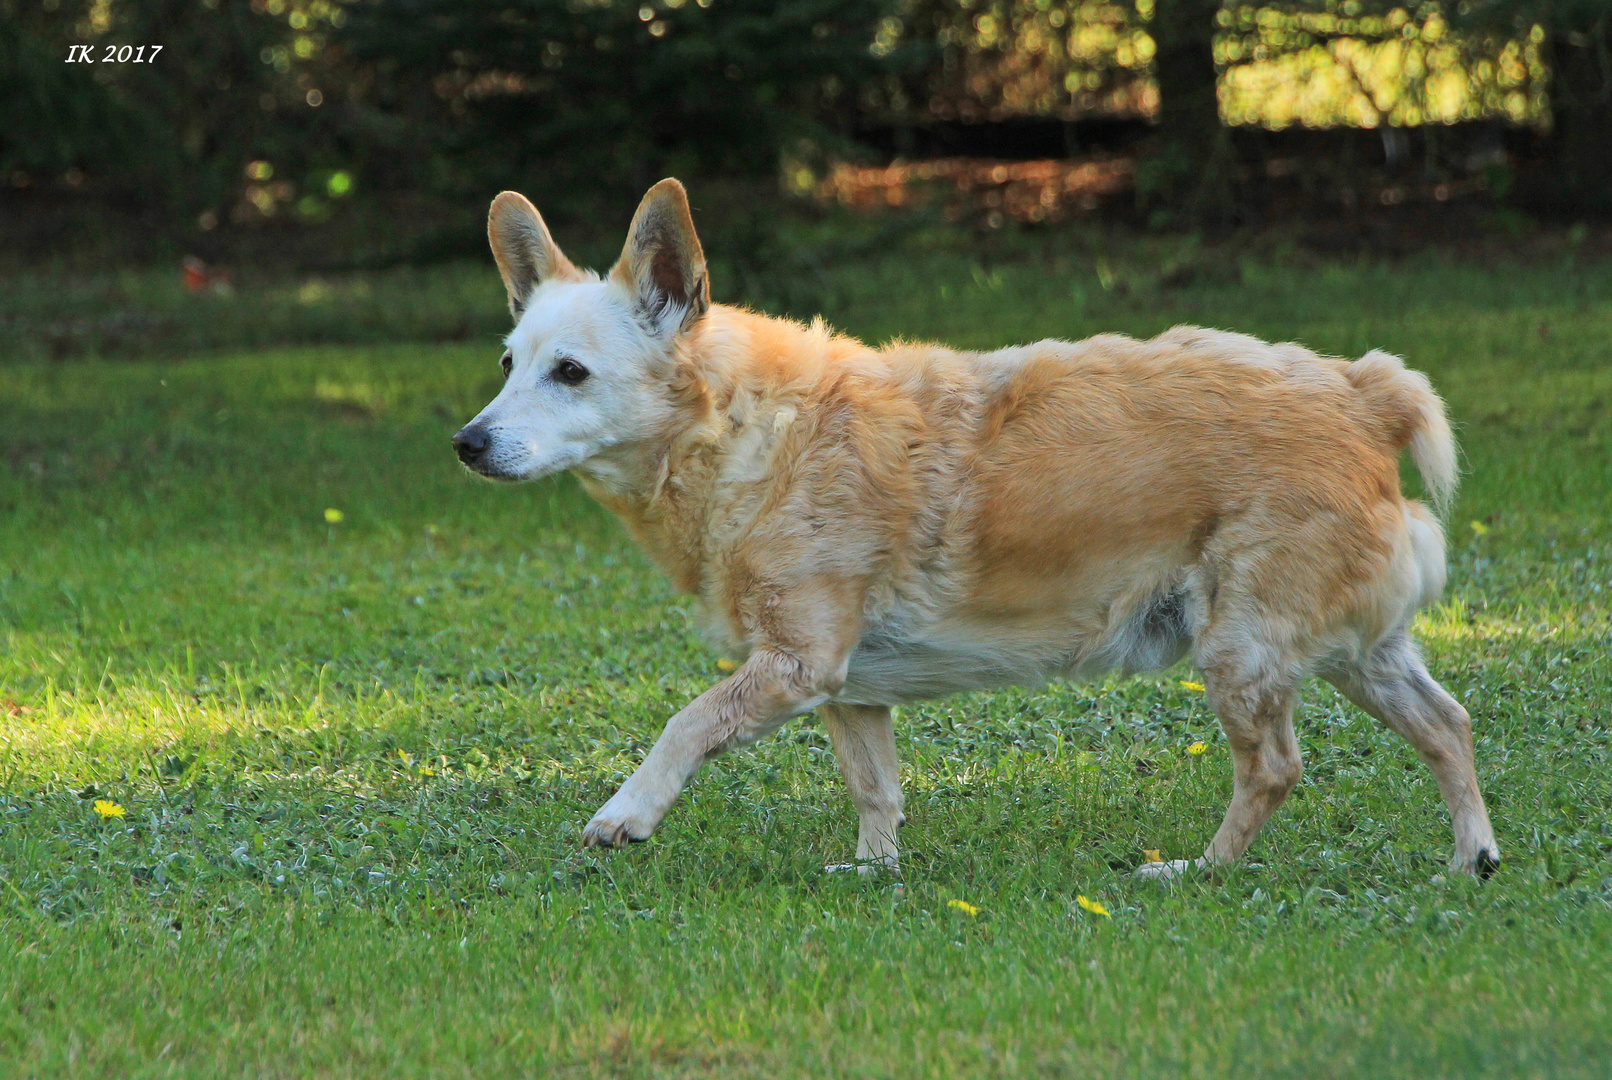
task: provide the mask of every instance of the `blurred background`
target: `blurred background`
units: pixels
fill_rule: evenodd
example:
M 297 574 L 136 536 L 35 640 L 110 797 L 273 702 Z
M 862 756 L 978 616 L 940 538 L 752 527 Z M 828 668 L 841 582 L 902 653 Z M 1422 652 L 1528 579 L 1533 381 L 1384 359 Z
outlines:
M 1182 239 L 1156 260 L 1159 281 L 1214 275 L 1247 250 L 1331 257 L 1478 245 L 1488 252 L 1604 248 L 1612 198 L 1612 5 L 1605 0 L 1281 0 L 1266 4 L 1186 0 L 0 0 L 0 356 L 62 358 L 288 341 L 467 338 L 493 332 L 504 317 L 484 293 L 486 203 L 505 187 L 528 193 L 574 258 L 607 264 L 642 189 L 666 174 L 689 183 L 720 298 L 798 315 L 836 307 L 834 267 L 913 245 L 989 261 L 1057 247 Z M 409 306 L 385 302 L 392 289 L 432 298 Z

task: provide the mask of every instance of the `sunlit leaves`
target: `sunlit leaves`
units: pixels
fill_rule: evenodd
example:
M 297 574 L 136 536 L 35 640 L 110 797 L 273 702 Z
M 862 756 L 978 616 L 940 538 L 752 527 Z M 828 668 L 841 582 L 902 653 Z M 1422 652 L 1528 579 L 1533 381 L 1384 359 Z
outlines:
M 1456 34 L 1436 3 L 1367 11 L 1358 3 L 1333 2 L 1322 8 L 1293 10 L 1248 4 L 1225 8 L 1217 18 L 1222 30 L 1215 43 L 1216 62 L 1222 67 L 1221 112 L 1228 123 L 1269 126 L 1407 126 L 1500 116 L 1515 123 L 1541 123 L 1546 114 L 1546 72 L 1539 35 Z
M 1270 127 L 1446 123 L 1495 116 L 1517 123 L 1542 123 L 1547 107 L 1543 35 L 1537 26 L 1521 25 L 1510 31 L 1465 32 L 1453 27 L 1438 3 L 1424 2 L 1398 6 L 1350 0 L 1276 5 L 1230 4 L 1218 13 L 1214 52 L 1221 74 L 1221 113 L 1226 122 Z M 920 110 L 941 119 L 987 120 L 1030 115 L 1071 117 L 1092 113 L 1151 115 L 1159 100 L 1150 72 L 1156 44 L 1148 32 L 1152 6 L 1108 3 L 1101 0 L 932 0 L 910 6 L 906 19 L 882 23 L 875 47 L 888 50 L 903 36 L 931 35 L 948 56 Z

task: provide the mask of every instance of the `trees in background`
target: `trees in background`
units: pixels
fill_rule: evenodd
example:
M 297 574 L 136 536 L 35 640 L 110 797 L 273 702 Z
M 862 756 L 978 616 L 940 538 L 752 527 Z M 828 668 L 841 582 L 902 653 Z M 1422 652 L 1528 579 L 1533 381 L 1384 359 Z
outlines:
M 1239 175 L 1219 97 L 1252 56 L 1328 54 L 1369 100 L 1363 122 L 1396 124 L 1458 118 L 1434 108 L 1440 68 L 1458 54 L 1506 74 L 1523 61 L 1549 71 L 1548 167 L 1519 178 L 1512 197 L 1554 212 L 1612 208 L 1612 70 L 1608 0 L 1457 0 L 1446 10 L 1428 0 L 1289 0 L 1244 5 L 1200 0 L 0 0 L 0 179 L 13 186 L 77 184 L 185 227 L 275 217 L 317 219 L 355 191 L 427 191 L 454 199 L 519 185 L 562 212 L 620 198 L 670 172 L 770 177 L 781 164 L 843 149 L 860 121 L 899 112 L 984 121 L 1029 114 L 1067 118 L 1093 111 L 1153 113 L 1157 135 L 1136 169 L 1140 201 L 1156 219 L 1195 223 L 1227 218 L 1237 206 Z M 159 64 L 64 64 L 70 44 L 164 44 Z M 1395 105 L 1355 62 L 1367 47 L 1401 51 L 1399 67 L 1387 66 Z M 1518 77 L 1537 98 L 1547 76 L 1529 71 Z M 1313 70 L 1295 66 L 1281 75 L 1291 87 Z
M 109 199 L 146 209 L 155 216 L 191 219 L 211 207 L 226 212 L 251 179 L 243 172 L 256 160 L 330 157 L 339 150 L 329 137 L 332 117 L 308 106 L 293 69 L 298 32 L 283 18 L 269 16 L 261 0 L 0 0 L 0 179 L 16 187 L 50 183 L 65 175 L 70 185 L 84 178 Z M 152 63 L 103 61 L 106 45 L 162 44 L 162 51 Z M 66 63 L 69 47 L 92 43 L 95 63 Z
M 1149 28 L 1155 42 L 1154 72 L 1159 92 L 1157 146 L 1138 163 L 1138 196 L 1157 216 L 1173 215 L 1191 224 L 1218 223 L 1230 217 L 1236 208 L 1235 173 L 1228 136 L 1221 123 L 1217 94 L 1218 74 L 1213 45 L 1222 0 L 1154 0 Z
M 879 42 L 914 41 L 931 46 L 933 62 L 905 71 L 898 94 L 878 104 L 895 116 L 935 121 L 994 122 L 1032 116 L 1068 121 L 1091 115 L 1131 117 L 1150 115 L 1155 103 L 1147 77 L 1154 55 L 1154 38 L 1149 34 L 1152 0 L 902 0 L 899 13 L 881 26 Z
M 552 201 L 577 200 L 600 188 L 640 191 L 661 176 L 678 171 L 775 176 L 781 156 L 805 143 L 831 143 L 849 128 L 864 90 L 915 50 L 872 48 L 881 23 L 894 6 L 884 0 L 616 0 L 564 4 L 553 0 L 367 0 L 349 6 L 350 21 L 334 39 L 354 119 L 374 140 L 368 167 L 394 183 L 420 183 L 458 193 L 468 185 L 522 185 Z
M 457 196 L 520 185 L 557 203 L 586 203 L 593 194 L 619 195 L 676 170 L 751 176 L 776 174 L 780 156 L 804 141 L 832 146 L 871 83 L 923 51 L 913 46 L 874 50 L 875 35 L 894 0 L 109 0 L 0 0 L 0 174 L 18 186 L 86 175 L 98 192 L 159 215 L 207 222 L 256 216 L 317 217 L 354 186 Z M 82 44 L 163 43 L 163 55 L 153 64 L 66 64 L 68 48 Z
M 1455 26 L 1470 33 L 1525 35 L 1536 31 L 1542 38 L 1544 60 L 1550 72 L 1551 125 L 1542 167 L 1521 178 L 1519 197 L 1537 208 L 1557 212 L 1612 211 L 1612 4 L 1605 0 L 1462 0 L 1454 15 Z

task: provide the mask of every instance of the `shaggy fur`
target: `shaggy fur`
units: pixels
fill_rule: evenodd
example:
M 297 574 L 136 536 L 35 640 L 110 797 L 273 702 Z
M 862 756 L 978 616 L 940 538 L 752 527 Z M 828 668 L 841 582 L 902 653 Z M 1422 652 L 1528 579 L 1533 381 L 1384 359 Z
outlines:
M 1181 326 L 1147 342 L 1114 335 L 972 353 L 901 341 L 876 349 L 830 331 L 709 303 L 704 259 L 680 184 L 667 179 L 645 195 L 619 263 L 603 280 L 570 264 L 526 199 L 507 192 L 494 201 L 488 230 L 515 317 L 506 388 L 455 440 L 468 465 L 491 478 L 525 480 L 571 467 L 591 494 L 618 515 L 678 589 L 697 596 L 706 634 L 743 664 L 672 718 L 642 765 L 585 827 L 586 844 L 617 845 L 649 837 L 704 760 L 759 739 L 793 716 L 820 709 L 861 820 L 857 860 L 894 866 L 903 810 L 890 707 L 968 689 L 1163 668 L 1188 655 L 1200 671 L 1234 757 L 1234 798 L 1202 858 L 1144 866 L 1151 875 L 1237 859 L 1301 776 L 1292 715 L 1301 679 L 1317 673 L 1409 740 L 1436 776 L 1454 821 L 1456 870 L 1487 872 L 1500 858 L 1475 777 L 1468 714 L 1428 675 L 1406 630 L 1413 614 L 1444 585 L 1443 535 L 1437 514 L 1400 494 L 1397 458 L 1408 448 L 1440 510 L 1456 486 L 1455 448 L 1441 403 L 1426 379 L 1380 351 L 1352 363 L 1240 335 Z

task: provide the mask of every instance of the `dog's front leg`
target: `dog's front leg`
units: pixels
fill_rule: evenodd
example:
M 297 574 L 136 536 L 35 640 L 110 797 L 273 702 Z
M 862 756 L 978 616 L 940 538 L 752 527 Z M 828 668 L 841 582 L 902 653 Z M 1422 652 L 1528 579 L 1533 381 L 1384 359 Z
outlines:
M 730 749 L 755 742 L 793 716 L 801 715 L 826 700 L 844 677 L 844 663 L 818 664 L 778 648 L 757 648 L 736 672 L 704 693 L 672 717 L 642 764 L 584 828 L 584 845 L 617 847 L 649 837 L 703 762 Z
M 859 835 L 855 863 L 836 865 L 829 869 L 855 869 L 864 873 L 880 867 L 896 871 L 899 860 L 895 831 L 906 823 L 891 710 L 887 707 L 842 703 L 824 705 L 820 711 L 831 738 L 841 773 L 859 814 Z

